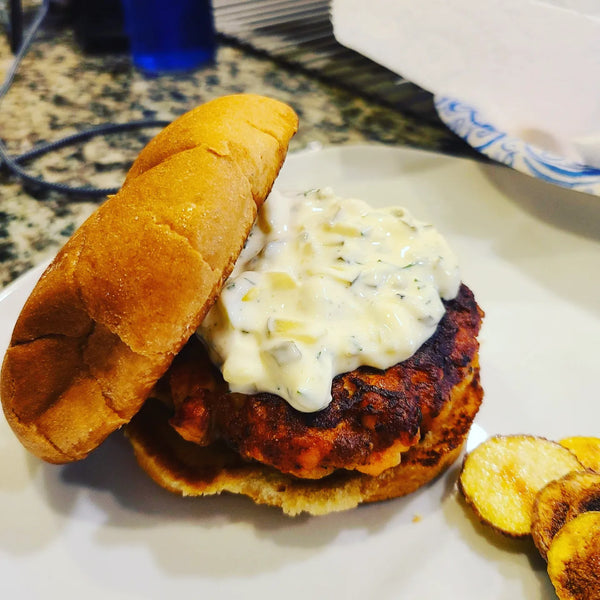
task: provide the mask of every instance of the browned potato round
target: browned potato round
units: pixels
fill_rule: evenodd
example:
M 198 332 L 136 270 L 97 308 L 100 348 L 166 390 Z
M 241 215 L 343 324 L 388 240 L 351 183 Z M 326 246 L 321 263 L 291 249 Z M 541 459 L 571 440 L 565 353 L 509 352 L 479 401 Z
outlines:
M 569 520 L 584 512 L 596 511 L 600 511 L 600 480 L 599 482 L 585 489 L 583 489 L 580 495 L 574 499 L 569 509 L 567 516 L 567 520 Z
M 600 510 L 600 474 L 590 471 L 574 471 L 557 480 L 550 482 L 538 492 L 533 505 L 531 531 L 534 542 L 543 558 L 547 558 L 548 549 L 555 535 L 565 523 L 583 512 L 591 510 Z
M 459 479 L 459 488 L 480 519 L 500 532 L 513 537 L 527 536 L 531 530 L 532 507 L 537 492 L 549 482 L 559 478 L 571 471 L 583 470 L 575 455 L 567 449 L 555 442 L 539 437 L 528 435 L 514 435 L 510 436 L 495 436 L 482 443 L 465 457 Z
M 555 536 L 548 551 L 548 573 L 560 600 L 600 600 L 600 512 L 596 511 L 583 513 L 566 523 Z

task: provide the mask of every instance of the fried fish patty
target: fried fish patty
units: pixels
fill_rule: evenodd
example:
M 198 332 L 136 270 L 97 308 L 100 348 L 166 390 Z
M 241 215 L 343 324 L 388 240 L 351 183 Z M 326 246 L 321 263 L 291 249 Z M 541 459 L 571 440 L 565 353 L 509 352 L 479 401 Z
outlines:
M 445 303 L 446 311 L 435 333 L 411 358 L 386 370 L 363 367 L 335 377 L 332 384 L 332 402 L 326 409 L 313 413 L 301 413 L 277 396 L 266 393 L 251 395 L 229 393 L 218 373 L 206 367 L 198 368 L 198 364 L 206 364 L 206 358 L 200 360 L 198 348 L 189 348 L 173 366 L 169 379 L 170 394 L 177 410 L 170 423 L 187 440 L 206 446 L 219 439 L 245 459 L 254 460 L 302 479 L 316 479 L 324 477 L 339 469 L 354 470 L 375 476 L 400 463 L 401 455 L 424 439 L 456 388 L 464 380 L 476 381 L 480 403 L 482 392 L 478 386 L 477 337 L 483 315 L 470 291 L 463 283 L 456 298 Z

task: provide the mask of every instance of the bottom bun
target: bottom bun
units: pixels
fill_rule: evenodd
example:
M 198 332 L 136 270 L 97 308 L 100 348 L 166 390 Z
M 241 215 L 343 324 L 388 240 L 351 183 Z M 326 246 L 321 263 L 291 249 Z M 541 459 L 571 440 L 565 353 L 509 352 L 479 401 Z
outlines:
M 126 427 L 126 434 L 132 445 L 139 464 L 158 484 L 170 491 L 185 496 L 213 495 L 226 492 L 248 496 L 256 503 L 280 507 L 286 515 L 294 516 L 304 512 L 314 515 L 320 515 L 353 508 L 362 503 L 374 502 L 407 495 L 429 482 L 453 463 L 459 456 L 483 396 L 479 381 L 478 358 L 476 354 L 472 362 L 464 368 L 464 377 L 452 390 L 448 400 L 421 441 L 402 455 L 402 463 L 376 476 L 371 476 L 352 471 L 339 470 L 320 480 L 305 480 L 279 472 L 273 468 L 256 462 L 247 462 L 226 446 L 215 444 L 205 447 L 184 440 L 168 423 L 172 411 L 157 400 L 151 399 Z

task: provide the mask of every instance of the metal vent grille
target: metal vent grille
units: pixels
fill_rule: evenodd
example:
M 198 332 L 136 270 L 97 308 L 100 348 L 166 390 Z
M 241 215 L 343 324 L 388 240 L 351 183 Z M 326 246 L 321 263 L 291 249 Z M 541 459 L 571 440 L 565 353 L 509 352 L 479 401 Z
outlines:
M 213 0 L 216 30 L 227 40 L 267 55 L 272 58 L 310 73 L 329 83 L 337 85 L 375 101 L 432 122 L 439 122 L 433 103 L 431 94 L 367 58 L 339 44 L 334 37 L 330 16 L 330 0 Z

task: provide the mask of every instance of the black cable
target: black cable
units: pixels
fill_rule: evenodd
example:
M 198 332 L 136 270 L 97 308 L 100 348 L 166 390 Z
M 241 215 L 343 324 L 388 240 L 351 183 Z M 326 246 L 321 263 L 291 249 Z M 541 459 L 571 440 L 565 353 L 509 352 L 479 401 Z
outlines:
M 9 4 L 10 8 L 10 44 L 11 52 L 16 53 L 21 46 L 22 42 L 23 22 L 23 12 L 21 2 L 20 0 L 10 0 Z
M 19 164 L 67 146 L 96 136 L 135 129 L 151 127 L 164 127 L 170 123 L 169 121 L 149 121 L 137 121 L 125 123 L 110 123 L 82 131 L 49 143 L 40 145 L 25 153 L 12 157 L 8 155 L 5 145 L 0 140 L 0 160 L 12 173 L 31 185 L 67 194 L 73 194 L 91 196 L 104 196 L 116 193 L 119 188 L 96 188 L 88 186 L 70 186 L 66 184 L 48 181 L 30 174 L 19 166 Z
M 142 120 L 125 123 L 109 123 L 85 130 L 49 143 L 40 145 L 25 153 L 15 156 L 10 156 L 4 142 L 0 139 L 0 166 L 4 167 L 25 182 L 40 188 L 47 189 L 65 194 L 73 194 L 87 196 L 104 196 L 116 193 L 119 188 L 96 188 L 88 186 L 81 186 L 77 187 L 48 181 L 30 174 L 19 165 L 28 161 L 58 149 L 96 136 L 136 129 L 154 127 L 164 127 L 170 123 L 166 121 Z M 38 10 L 32 23 L 24 35 L 22 41 L 8 70 L 4 81 L 0 87 L 0 102 L 7 93 L 11 86 L 19 66 L 28 51 L 48 12 L 50 0 L 42 0 L 42 4 Z
M 47 14 L 49 9 L 49 0 L 42 0 L 42 3 L 38 11 L 30 28 L 25 32 L 20 45 L 10 66 L 2 86 L 0 86 L 0 99 L 6 94 L 12 83 L 19 65 L 29 49 L 32 43 L 34 38 Z

